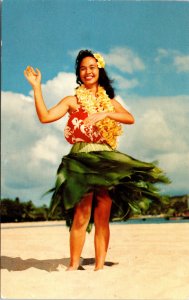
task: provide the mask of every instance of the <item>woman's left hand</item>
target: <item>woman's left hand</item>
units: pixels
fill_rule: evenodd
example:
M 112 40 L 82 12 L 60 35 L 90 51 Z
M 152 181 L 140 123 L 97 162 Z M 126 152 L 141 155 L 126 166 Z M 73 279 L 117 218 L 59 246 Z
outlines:
M 93 125 L 98 122 L 102 120 L 107 117 L 107 112 L 101 112 L 99 113 L 95 113 L 90 115 L 84 120 L 84 124 L 89 125 Z

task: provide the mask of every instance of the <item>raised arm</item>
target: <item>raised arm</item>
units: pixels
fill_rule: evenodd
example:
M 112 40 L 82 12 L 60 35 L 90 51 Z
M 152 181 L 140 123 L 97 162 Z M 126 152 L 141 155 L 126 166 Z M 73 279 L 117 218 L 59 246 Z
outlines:
M 41 73 L 38 68 L 36 71 L 31 67 L 27 67 L 25 71 L 24 69 L 24 74 L 26 78 L 32 87 L 34 92 L 34 96 L 35 104 L 36 109 L 39 120 L 43 123 L 49 123 L 57 120 L 64 116 L 68 111 L 69 109 L 69 105 L 72 97 L 66 97 L 59 102 L 58 104 L 48 110 L 46 106 L 43 98 L 41 86 Z

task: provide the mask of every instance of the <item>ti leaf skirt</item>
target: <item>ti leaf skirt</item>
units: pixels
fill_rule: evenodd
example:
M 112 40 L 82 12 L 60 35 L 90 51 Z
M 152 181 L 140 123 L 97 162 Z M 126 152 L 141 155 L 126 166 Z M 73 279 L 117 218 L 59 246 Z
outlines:
M 100 189 L 108 189 L 112 202 L 110 221 L 116 221 L 127 220 L 133 214 L 139 214 L 142 210 L 147 209 L 152 201 L 161 201 L 162 196 L 159 193 L 155 183 L 169 183 L 169 179 L 164 175 L 162 170 L 153 163 L 142 162 L 131 157 L 121 152 L 112 150 L 108 145 L 88 144 L 82 142 L 74 144 L 70 153 L 63 157 L 62 161 L 57 171 L 57 175 L 55 187 L 49 191 L 53 193 L 50 205 L 50 211 L 51 215 L 55 214 L 57 209 L 61 209 L 62 217 L 66 220 L 66 224 L 70 227 L 73 221 L 74 209 L 75 205 L 81 201 L 84 194 L 94 191 L 94 197 L 93 202 L 95 206 L 95 193 Z M 90 231 L 93 220 L 93 213 L 91 217 L 87 231 Z

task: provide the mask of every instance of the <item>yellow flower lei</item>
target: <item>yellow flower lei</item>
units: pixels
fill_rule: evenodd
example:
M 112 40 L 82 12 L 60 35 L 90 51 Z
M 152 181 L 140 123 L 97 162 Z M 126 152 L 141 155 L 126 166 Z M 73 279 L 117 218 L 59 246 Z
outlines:
M 114 106 L 113 105 L 104 88 L 100 86 L 98 86 L 97 96 L 96 97 L 89 91 L 91 90 L 86 89 L 84 85 L 82 85 L 76 89 L 76 95 L 78 99 L 78 102 L 84 107 L 87 112 L 87 113 L 91 114 L 99 112 L 114 112 L 115 110 Z M 116 140 L 118 135 L 119 136 L 122 132 L 121 125 L 117 122 L 107 117 L 106 118 L 100 121 L 95 124 L 100 132 L 102 136 L 106 141 L 113 149 L 116 148 L 117 144 Z

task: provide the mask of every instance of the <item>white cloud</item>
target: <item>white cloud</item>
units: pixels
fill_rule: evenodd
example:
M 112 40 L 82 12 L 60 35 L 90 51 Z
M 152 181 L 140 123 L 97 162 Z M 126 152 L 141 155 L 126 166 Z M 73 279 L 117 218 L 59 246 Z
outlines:
M 185 55 L 180 52 L 176 50 L 173 50 L 160 48 L 160 49 L 157 50 L 157 55 L 155 59 L 156 64 L 157 63 L 162 63 L 160 62 L 164 59 L 166 59 L 166 63 L 167 65 L 171 65 L 175 68 L 177 72 L 189 72 L 189 55 Z M 165 61 L 164 62 L 165 64 Z
M 141 58 L 130 49 L 126 47 L 116 47 L 111 49 L 109 54 L 103 54 L 104 58 L 108 65 L 113 66 L 122 71 L 123 72 L 129 73 L 131 74 L 135 72 L 136 71 L 143 71 L 145 68 L 145 66 Z
M 173 62 L 178 72 L 189 72 L 189 55 L 178 55 L 173 58 Z
M 48 174 L 50 173 L 54 174 L 54 170 L 52 173 L 52 167 L 49 163 L 45 162 L 39 157 L 33 157 L 31 149 L 33 148 L 35 144 L 40 142 L 46 136 L 55 132 L 55 128 L 42 125 L 37 119 L 34 106 L 33 101 L 25 101 L 23 95 L 11 93 L 12 92 L 2 92 L 2 174 L 3 182 L 2 191 L 9 191 L 19 189 L 18 193 L 19 195 L 20 190 L 34 189 L 40 186 L 43 188 L 47 181 L 49 182 Z M 49 150 L 44 148 L 43 151 L 44 157 Z M 41 175 L 39 170 L 43 170 Z M 57 134 L 57 135 L 60 140 L 60 136 Z
M 184 155 L 180 155 L 179 151 L 177 152 L 173 150 L 173 152 L 169 153 L 162 154 L 158 155 L 159 160 L 161 160 L 161 164 L 166 167 L 167 172 L 172 173 L 170 172 L 175 172 L 175 170 L 177 170 L 177 174 L 182 174 L 184 170 L 185 171 L 186 171 L 188 175 L 189 169 L 189 152 Z
M 177 152 L 173 150 L 173 152 L 159 155 L 157 158 L 161 163 L 161 167 L 166 170 L 166 172 L 169 176 L 172 182 L 171 185 L 171 193 L 174 194 L 182 194 L 189 193 L 188 183 L 189 181 L 189 152 L 187 151 L 181 154 L 178 150 Z M 164 188 L 165 192 L 168 191 L 169 186 L 165 187 Z
M 161 59 L 165 58 L 165 57 L 169 56 L 169 51 L 166 49 L 160 48 L 158 49 L 157 50 L 157 55 L 155 59 L 156 64 L 157 63 L 161 61 Z
M 189 138 L 188 134 L 189 128 L 188 118 L 189 110 L 189 96 L 158 97 L 149 97 L 141 98 L 137 97 L 131 97 L 127 99 L 127 103 L 131 108 L 134 113 L 135 119 L 135 124 L 131 128 L 134 133 L 137 137 L 136 141 L 141 143 L 140 151 L 146 155 L 149 151 L 153 153 L 159 151 L 163 152 L 168 150 L 172 152 L 172 149 L 177 149 L 177 151 L 187 151 L 189 146 Z M 148 147 L 143 147 L 143 144 L 148 145 Z
M 169 54 L 168 50 L 167 50 L 163 48 L 159 48 L 158 50 L 158 54 L 163 57 L 168 55 Z
M 37 141 L 31 149 L 32 157 L 31 155 L 32 161 L 40 160 L 44 160 L 49 162 L 53 164 L 54 165 L 56 165 L 57 161 L 57 149 L 60 149 L 61 147 L 61 143 L 59 139 L 52 135 L 48 135 L 44 137 Z
M 149 108 L 141 117 L 141 118 L 140 122 L 143 123 L 142 129 L 142 133 L 146 140 L 145 144 L 152 152 L 152 150 L 159 151 L 165 151 L 168 147 L 170 148 L 172 139 L 174 134 L 167 124 L 165 116 L 161 109 L 156 110 L 153 108 Z
M 18 196 L 25 200 L 31 199 L 39 203 L 40 196 L 46 191 L 53 186 L 55 178 L 56 170 L 61 160 L 61 157 L 69 152 L 70 146 L 65 140 L 63 131 L 67 117 L 53 123 L 47 124 L 41 124 L 38 119 L 36 114 L 34 102 L 32 97 L 10 92 L 2 92 L 2 197 L 14 197 Z M 68 73 L 68 78 L 65 73 L 60 73 L 52 81 L 48 81 L 47 85 L 43 84 L 44 98 L 49 107 L 53 106 L 60 99 L 67 95 L 73 94 L 73 88 L 75 84 L 75 75 Z
M 114 78 L 114 79 L 117 84 L 119 89 L 131 89 L 139 85 L 139 84 L 138 80 L 134 78 L 130 80 L 126 79 L 122 76 L 115 73 L 112 73 L 112 78 Z
M 160 165 L 168 175 L 173 182 L 167 189 L 182 193 L 181 186 L 184 192 L 189 192 L 188 181 L 189 183 L 189 156 L 189 135 L 188 137 L 189 127 L 188 119 L 189 111 L 189 96 L 177 96 L 173 97 L 154 97 L 142 98 L 134 97 L 127 100 L 128 105 L 131 107 L 135 118 L 135 124 L 130 126 L 125 126 L 125 134 L 120 141 L 120 150 L 129 154 L 136 158 L 146 161 L 151 161 L 158 160 Z

